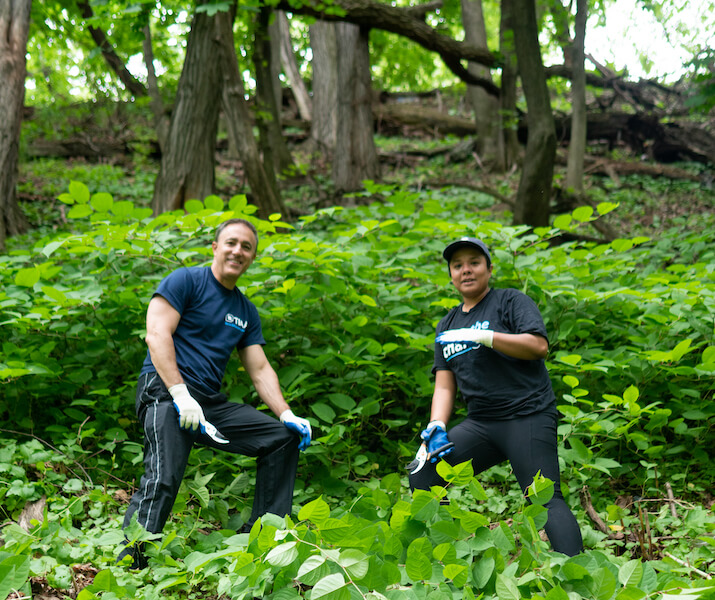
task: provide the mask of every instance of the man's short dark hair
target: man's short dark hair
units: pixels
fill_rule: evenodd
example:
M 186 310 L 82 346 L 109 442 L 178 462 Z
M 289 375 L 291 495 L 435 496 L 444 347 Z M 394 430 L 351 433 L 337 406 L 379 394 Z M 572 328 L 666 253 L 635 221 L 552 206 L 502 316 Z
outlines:
M 236 224 L 240 224 L 245 226 L 250 229 L 253 233 L 255 237 L 256 241 L 256 247 L 257 247 L 259 238 L 257 230 L 254 224 L 247 220 L 242 218 L 233 218 L 225 221 L 218 225 L 215 231 L 214 241 L 217 242 L 219 238 L 222 231 L 228 226 Z

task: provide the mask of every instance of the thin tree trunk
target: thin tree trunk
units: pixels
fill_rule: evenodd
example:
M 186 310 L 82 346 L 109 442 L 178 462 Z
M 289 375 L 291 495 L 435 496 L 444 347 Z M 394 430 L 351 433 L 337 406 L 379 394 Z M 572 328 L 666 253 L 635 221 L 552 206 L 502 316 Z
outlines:
M 238 151 L 246 172 L 246 176 L 253 195 L 252 201 L 258 207 L 259 216 L 266 218 L 272 213 L 288 214 L 279 194 L 271 164 L 264 164 L 261 160 L 259 149 L 254 136 L 251 112 L 245 99 L 245 91 L 241 77 L 235 48 L 231 18 L 228 13 L 218 12 L 216 24 L 216 37 L 219 47 L 219 60 L 222 76 L 222 102 L 227 124 L 229 138 Z
M 158 84 L 158 80 L 155 71 L 150 22 L 149 21 L 149 15 L 147 15 L 147 23 L 144 28 L 143 52 L 145 65 L 147 70 L 147 87 L 151 102 L 151 106 L 154 117 L 155 127 L 160 150 L 163 154 L 166 145 L 169 129 L 169 118 L 165 111 Z
M 194 16 L 188 39 L 186 56 L 178 86 L 175 104 L 172 112 L 165 151 L 162 156 L 160 171 L 155 184 L 152 206 L 155 214 L 182 208 L 188 199 L 203 199 L 214 192 L 214 177 L 215 149 L 220 101 L 220 69 L 215 57 L 215 25 L 218 14 L 210 17 L 206 12 L 197 12 Z
M 147 95 L 147 91 L 143 84 L 132 75 L 128 70 L 124 62 L 116 53 L 105 33 L 100 29 L 88 24 L 90 34 L 106 62 L 131 94 L 136 97 L 142 97 Z M 87 0 L 78 0 L 77 5 L 81 12 L 82 16 L 86 21 L 95 17 L 91 7 Z
M 30 18 L 31 0 L 3 0 L 0 4 L 0 89 L 0 249 L 4 249 L 6 238 L 23 232 L 27 226 L 26 220 L 17 202 L 16 189 L 18 172 L 19 141 L 24 99 L 26 68 L 26 52 Z
M 498 143 L 499 147 L 497 164 L 504 173 L 517 164 L 519 153 L 519 144 L 517 135 L 518 125 L 518 117 L 516 108 L 517 82 L 518 71 L 514 41 L 513 18 L 513 0 L 502 0 L 502 7 L 500 19 L 500 49 L 503 59 L 498 117 L 499 129 Z
M 577 11 L 575 25 L 575 35 L 571 53 L 573 67 L 572 84 L 572 124 L 568 155 L 566 185 L 570 189 L 580 195 L 583 191 L 584 160 L 587 136 L 586 93 L 586 82 L 584 58 L 584 49 L 588 4 L 587 0 L 577 0 Z
M 280 58 L 287 77 L 290 83 L 291 89 L 297 105 L 299 114 L 301 118 L 308 121 L 311 120 L 311 101 L 304 81 L 300 73 L 296 59 L 290 34 L 290 24 L 284 11 L 276 11 L 276 20 L 280 44 Z
M 270 67 L 271 63 L 271 45 L 268 33 L 268 26 L 271 13 L 271 9 L 261 6 L 255 24 L 255 41 L 253 57 L 256 81 L 256 121 L 259 132 L 259 142 L 265 161 L 271 161 L 278 173 L 287 172 L 294 164 L 282 133 L 279 110 L 275 100 L 275 89 Z
M 533 227 L 549 225 L 549 206 L 551 194 L 556 144 L 556 135 L 548 88 L 540 52 L 534 0 L 515 0 L 513 6 L 515 43 L 518 65 L 527 105 L 528 139 L 513 219 L 515 224 L 525 224 Z
M 312 82 L 313 98 L 313 106 L 311 126 L 311 137 L 326 154 L 331 157 L 336 145 L 338 78 L 336 24 L 318 21 L 310 26 L 310 42 L 313 55 L 312 62 L 313 78 Z
M 336 149 L 333 165 L 333 176 L 336 192 L 340 194 L 361 189 L 363 180 L 376 180 L 379 176 L 379 164 L 373 137 L 372 96 L 369 55 L 369 30 L 346 23 L 339 23 L 336 27 L 338 56 L 338 124 Z
M 483 159 L 489 160 L 497 153 L 497 119 L 498 99 L 479 86 L 467 85 L 467 97 L 473 110 L 477 134 L 477 150 Z M 465 43 L 488 50 L 486 28 L 482 6 L 482 0 L 462 0 L 462 19 L 465 32 Z M 470 62 L 467 69 L 472 75 L 492 81 L 490 69 L 477 63 Z

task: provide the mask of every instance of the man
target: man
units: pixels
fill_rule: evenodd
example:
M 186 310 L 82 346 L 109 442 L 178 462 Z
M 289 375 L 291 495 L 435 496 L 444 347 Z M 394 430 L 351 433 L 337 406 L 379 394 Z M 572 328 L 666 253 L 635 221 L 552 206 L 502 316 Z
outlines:
M 173 506 L 193 444 L 197 443 L 257 458 L 256 488 L 251 517 L 244 527 L 248 529 L 265 513 L 290 514 L 299 451 L 310 445 L 312 432 L 308 421 L 293 414 L 282 395 L 277 375 L 266 358 L 260 320 L 256 307 L 237 289 L 236 282 L 256 257 L 258 237 L 255 227 L 244 219 L 231 219 L 218 226 L 212 246 L 213 260 L 210 267 L 180 268 L 168 275 L 159 285 L 148 306 L 146 340 L 148 351 L 139 378 L 136 399 L 137 414 L 144 429 L 144 473 L 123 520 L 125 529 L 135 514 L 139 524 L 152 533 L 161 532 Z M 248 405 L 230 402 L 220 390 L 226 367 L 234 347 L 260 398 L 281 421 Z M 129 554 L 134 568 L 145 568 L 146 562 L 140 547 L 126 546 L 119 556 L 119 561 Z

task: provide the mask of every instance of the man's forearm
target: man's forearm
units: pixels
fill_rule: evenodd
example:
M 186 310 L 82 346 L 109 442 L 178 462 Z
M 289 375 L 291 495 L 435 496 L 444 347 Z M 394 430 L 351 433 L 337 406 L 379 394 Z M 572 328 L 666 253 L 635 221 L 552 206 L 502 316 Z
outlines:
M 173 338 L 169 335 L 168 339 L 164 336 L 153 336 L 147 335 L 147 344 L 152 362 L 157 372 L 167 388 L 183 383 L 183 379 L 178 368 Z
M 255 388 L 260 398 L 271 410 L 278 418 L 285 411 L 289 409 L 289 406 L 283 397 L 278 378 L 272 367 L 267 366 L 254 376 L 252 380 Z

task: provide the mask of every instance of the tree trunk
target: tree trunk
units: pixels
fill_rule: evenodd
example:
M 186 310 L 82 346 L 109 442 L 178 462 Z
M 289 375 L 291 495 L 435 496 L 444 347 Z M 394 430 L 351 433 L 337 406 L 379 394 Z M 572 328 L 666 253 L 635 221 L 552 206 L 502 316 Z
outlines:
M 338 78 L 337 53 L 336 24 L 318 21 L 310 26 L 310 41 L 313 55 L 312 62 L 313 116 L 311 124 L 311 137 L 330 159 L 336 146 Z
M 572 47 L 571 58 L 573 67 L 572 84 L 572 126 L 568 154 L 566 184 L 567 189 L 571 189 L 579 196 L 583 191 L 584 159 L 586 147 L 587 133 L 586 96 L 586 86 L 584 54 L 585 35 L 588 5 L 588 0 L 577 0 L 577 11 L 575 25 L 575 35 Z
M 152 206 L 155 214 L 182 208 L 188 199 L 203 199 L 214 192 L 214 157 L 220 102 L 220 69 L 214 55 L 216 50 L 214 38 L 217 15 L 210 16 L 205 12 L 196 12 L 188 38 L 186 56 L 178 86 L 175 104 L 172 113 L 165 151 L 162 156 L 160 171 L 155 184 Z
M 241 77 L 235 48 L 231 18 L 228 13 L 218 12 L 216 16 L 216 37 L 219 47 L 218 57 L 222 75 L 222 102 L 227 124 L 229 139 L 238 151 L 245 169 L 247 179 L 253 195 L 252 201 L 258 208 L 259 217 L 266 219 L 272 213 L 288 214 L 279 194 L 271 162 L 264 165 L 261 159 L 257 143 L 253 134 L 253 127 L 251 112 L 245 99 L 245 91 Z
M 275 83 L 271 74 L 271 46 L 268 30 L 271 9 L 261 6 L 255 24 L 255 41 L 253 57 L 256 81 L 256 121 L 259 132 L 259 142 L 265 162 L 271 161 L 276 172 L 281 173 L 288 171 L 294 164 L 282 133 L 279 110 L 275 100 Z
M 149 18 L 147 14 L 147 23 L 144 28 L 143 52 L 145 65 L 147 70 L 147 87 L 151 102 L 151 106 L 154 117 L 155 127 L 157 134 L 157 139 L 161 153 L 163 153 L 166 146 L 169 129 L 169 118 L 166 113 L 161 96 L 154 66 L 154 57 L 152 44 L 151 29 Z
M 280 45 L 280 59 L 287 77 L 290 83 L 292 93 L 297 105 L 299 114 L 301 118 L 307 121 L 311 121 L 311 101 L 304 81 L 300 73 L 296 59 L 290 34 L 290 24 L 284 11 L 276 11 L 276 22 Z
M 17 202 L 16 189 L 18 170 L 19 141 L 24 99 L 26 68 L 26 51 L 30 18 L 31 0 L 3 0 L 0 4 L 0 80 L 2 84 L 0 88 L 0 249 L 4 249 L 6 237 L 21 233 L 27 228 L 27 222 Z
M 513 4 L 514 37 L 519 71 L 528 109 L 528 139 L 513 219 L 515 224 L 525 224 L 533 227 L 549 225 L 549 212 L 556 144 L 555 129 L 548 88 L 540 52 L 534 0 L 515 0 Z
M 372 96 L 369 54 L 369 30 L 346 23 L 339 23 L 336 28 L 338 57 L 338 121 L 336 149 L 333 165 L 333 176 L 336 192 L 340 194 L 361 189 L 363 180 L 376 180 L 379 176 L 379 163 L 373 137 L 373 122 L 371 106 Z
M 487 93 L 483 87 L 467 85 L 467 96 L 473 110 L 477 132 L 477 152 L 484 159 L 490 161 L 495 156 L 497 148 L 497 119 L 498 99 Z M 482 0 L 461 0 L 462 18 L 465 34 L 465 40 L 468 44 L 488 50 L 486 29 L 482 6 Z M 471 62 L 468 65 L 468 71 L 476 77 L 491 80 L 491 74 L 488 68 L 477 63 Z
M 501 75 L 501 92 L 499 100 L 498 122 L 499 126 L 498 149 L 497 163 L 501 171 L 506 172 L 517 164 L 520 148 L 517 134 L 519 117 L 516 110 L 517 80 L 518 72 L 514 41 L 513 14 L 513 0 L 502 0 L 500 23 L 500 49 L 503 59 Z

